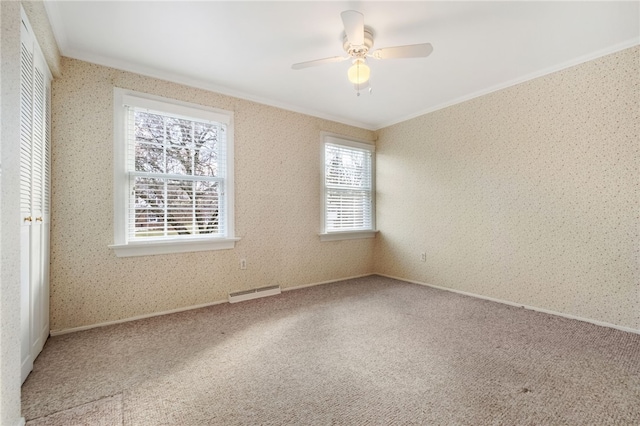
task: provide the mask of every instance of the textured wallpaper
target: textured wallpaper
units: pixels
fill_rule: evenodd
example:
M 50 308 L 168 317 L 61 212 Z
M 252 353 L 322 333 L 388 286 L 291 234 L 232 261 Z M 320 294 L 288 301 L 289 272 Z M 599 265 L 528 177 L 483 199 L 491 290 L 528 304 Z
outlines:
M 377 272 L 605 322 L 640 330 L 639 214 L 640 208 L 640 48 L 635 47 L 383 129 L 377 142 L 378 235 L 375 255 Z M 421 262 L 421 252 L 426 252 L 427 262 Z
M 395 276 L 615 324 L 640 330 L 640 268 L 638 264 L 640 191 L 639 185 L 640 95 L 639 47 L 635 47 L 380 130 L 377 143 L 377 220 L 380 233 L 375 240 L 318 241 L 320 198 L 319 131 L 328 131 L 363 139 L 373 139 L 371 132 L 206 91 L 65 58 L 62 63 L 63 76 L 53 83 L 53 198 L 51 276 L 51 328 L 55 331 L 223 300 L 228 292 L 275 284 L 290 287 L 374 272 Z M 107 245 L 112 243 L 112 89 L 116 86 L 235 111 L 236 233 L 242 239 L 233 250 L 117 259 Z M 247 258 L 248 270 L 239 270 L 239 259 Z
M 20 196 L 19 192 L 20 182 L 20 89 L 20 41 L 21 21 L 20 4 L 16 2 L 0 2 L 0 55 L 2 62 L 0 69 L 0 86 L 1 90 L 0 103 L 0 171 L 0 229 L 0 359 L 0 425 L 20 425 L 20 375 L 21 365 L 20 346 L 21 336 L 20 235 Z
M 51 329 L 55 331 L 224 300 L 229 292 L 270 285 L 280 285 L 285 288 L 370 273 L 373 269 L 373 239 L 327 242 L 319 242 L 320 214 L 320 131 L 326 131 L 372 141 L 373 132 L 230 97 L 63 57 L 62 77 L 53 81 L 52 213 L 51 256 Z M 235 186 L 236 235 L 243 239 L 231 250 L 126 258 L 117 258 L 107 246 L 113 243 L 113 87 L 129 89 L 233 111 L 235 115 Z M 240 258 L 247 259 L 247 270 L 239 270 Z
M 48 17 L 43 1 L 23 0 L 20 2 L 23 7 L 31 25 L 43 53 L 45 59 L 54 78 L 60 77 L 61 57 Z

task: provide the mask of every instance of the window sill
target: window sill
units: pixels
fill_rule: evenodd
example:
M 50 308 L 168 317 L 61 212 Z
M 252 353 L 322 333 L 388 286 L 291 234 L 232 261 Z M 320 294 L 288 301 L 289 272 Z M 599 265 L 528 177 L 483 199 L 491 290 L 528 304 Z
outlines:
M 109 245 L 108 247 L 113 250 L 117 257 L 124 257 L 145 256 L 167 254 L 206 251 L 232 249 L 235 247 L 235 242 L 241 240 L 238 238 L 227 238 L 223 239 L 197 240 L 175 241 L 134 242 L 134 243 Z
M 357 239 L 374 238 L 378 232 L 377 230 L 372 230 L 368 231 L 344 231 L 327 233 L 323 233 L 319 234 L 321 241 L 333 241 L 344 240 Z

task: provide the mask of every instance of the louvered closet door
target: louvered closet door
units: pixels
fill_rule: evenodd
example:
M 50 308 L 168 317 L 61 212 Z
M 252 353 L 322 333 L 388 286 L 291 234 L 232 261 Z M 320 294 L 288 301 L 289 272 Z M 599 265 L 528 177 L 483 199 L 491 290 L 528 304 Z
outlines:
M 31 273 L 31 229 L 33 222 L 33 217 L 31 211 L 32 205 L 32 146 L 33 134 L 32 130 L 33 122 L 33 52 L 32 45 L 23 35 L 21 46 L 20 129 L 20 199 L 21 221 L 20 256 L 21 284 L 21 375 L 23 382 L 32 368 L 33 360 L 31 353 L 31 285 L 30 281 Z
M 48 280 L 46 280 L 45 272 L 48 268 L 48 219 L 45 214 L 45 192 L 48 192 L 48 178 L 46 174 L 46 162 L 45 157 L 47 157 L 45 138 L 45 130 L 48 126 L 46 119 L 46 110 L 48 103 L 46 98 L 47 94 L 45 83 L 44 64 L 40 58 L 34 58 L 33 122 L 32 165 L 32 213 L 33 221 L 31 227 L 30 243 L 31 249 L 31 302 L 32 316 L 31 331 L 32 335 L 31 352 L 33 357 L 40 353 L 48 334 Z
M 32 368 L 34 360 L 42 349 L 49 334 L 49 279 L 50 151 L 51 140 L 50 133 L 50 74 L 23 12 L 21 67 L 21 128 L 20 149 L 21 231 L 21 330 L 22 334 L 21 355 L 22 367 L 21 372 L 23 382 Z

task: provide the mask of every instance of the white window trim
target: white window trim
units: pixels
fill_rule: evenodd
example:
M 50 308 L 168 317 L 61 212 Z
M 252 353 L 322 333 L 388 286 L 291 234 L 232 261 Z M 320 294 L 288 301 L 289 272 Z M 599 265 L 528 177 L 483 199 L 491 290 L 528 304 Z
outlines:
M 324 233 L 319 234 L 321 241 L 335 241 L 342 240 L 359 239 L 374 238 L 378 232 L 377 230 L 372 230 L 370 231 L 343 231 Z
M 114 88 L 114 103 L 113 107 L 114 125 L 114 189 L 114 243 L 108 246 L 119 257 L 141 256 L 229 249 L 233 249 L 239 238 L 235 238 L 234 215 L 234 155 L 233 112 L 180 101 L 125 89 Z M 226 195 L 226 237 L 188 239 L 184 238 L 138 242 L 128 242 L 126 235 L 126 215 L 128 199 L 128 183 L 126 175 L 127 160 L 126 155 L 126 137 L 124 104 L 127 98 L 134 98 L 137 105 L 143 104 L 147 107 L 163 111 L 169 103 L 173 113 L 199 118 L 212 119 L 227 124 L 226 156 L 227 160 L 226 168 L 227 172 L 225 189 Z
M 320 145 L 321 153 L 321 232 L 318 234 L 321 241 L 333 241 L 359 239 L 374 238 L 378 232 L 376 225 L 376 203 L 375 196 L 376 192 L 375 181 L 376 172 L 375 151 L 375 144 L 369 141 L 359 140 L 328 132 L 321 132 L 321 141 Z M 333 143 L 372 151 L 372 188 L 371 186 L 372 196 L 372 229 L 368 230 L 346 231 L 335 231 L 327 232 L 325 220 L 326 209 L 325 200 L 325 143 Z

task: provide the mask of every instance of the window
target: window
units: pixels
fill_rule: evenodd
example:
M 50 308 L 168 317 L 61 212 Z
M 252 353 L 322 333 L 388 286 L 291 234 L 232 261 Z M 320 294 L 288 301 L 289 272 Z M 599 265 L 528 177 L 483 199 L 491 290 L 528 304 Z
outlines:
M 375 236 L 374 171 L 374 145 L 365 143 L 342 139 L 331 135 L 323 135 L 323 219 L 321 240 L 331 240 L 361 238 L 370 238 Z
M 112 247 L 118 256 L 132 256 L 234 248 L 233 222 L 233 113 L 115 88 L 114 104 L 115 123 L 114 152 L 114 241 Z

